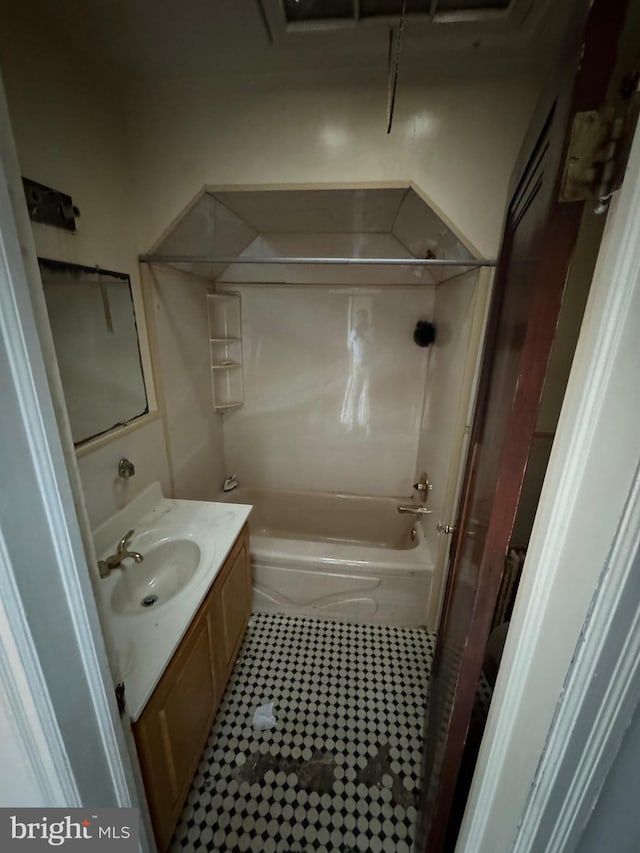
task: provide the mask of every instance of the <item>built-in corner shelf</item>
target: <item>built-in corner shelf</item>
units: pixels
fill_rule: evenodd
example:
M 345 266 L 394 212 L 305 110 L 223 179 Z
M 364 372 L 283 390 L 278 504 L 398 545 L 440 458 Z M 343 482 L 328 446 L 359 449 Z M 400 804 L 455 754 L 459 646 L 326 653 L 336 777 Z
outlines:
M 207 294 L 207 306 L 208 312 L 213 403 L 214 409 L 222 413 L 242 407 L 244 403 L 243 363 L 241 309 L 241 298 L 239 292 Z

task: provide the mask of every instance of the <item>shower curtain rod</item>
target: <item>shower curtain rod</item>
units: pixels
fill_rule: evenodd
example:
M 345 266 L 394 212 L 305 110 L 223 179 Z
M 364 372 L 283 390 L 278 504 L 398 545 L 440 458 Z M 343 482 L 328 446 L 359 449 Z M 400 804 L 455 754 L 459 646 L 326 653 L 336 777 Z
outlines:
M 429 267 L 427 266 L 476 268 L 480 267 L 494 267 L 498 264 L 496 260 L 483 259 L 463 260 L 448 259 L 390 258 L 355 258 L 333 257 L 269 257 L 265 258 L 251 257 L 198 257 L 179 255 L 161 255 L 148 254 L 139 256 L 140 263 L 185 263 L 226 265 L 237 264 L 327 265 L 404 266 Z

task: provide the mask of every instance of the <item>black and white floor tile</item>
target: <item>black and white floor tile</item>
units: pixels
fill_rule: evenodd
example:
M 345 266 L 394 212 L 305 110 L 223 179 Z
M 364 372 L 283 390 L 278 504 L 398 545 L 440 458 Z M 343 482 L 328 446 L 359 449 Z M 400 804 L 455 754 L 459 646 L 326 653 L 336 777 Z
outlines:
M 432 660 L 434 636 L 422 630 L 346 624 L 258 613 L 253 617 L 175 834 L 170 853 L 257 851 L 264 853 L 355 853 L 359 851 L 409 853 L 412 847 L 416 816 L 427 677 Z M 273 701 L 276 726 L 261 733 L 251 725 L 256 707 Z

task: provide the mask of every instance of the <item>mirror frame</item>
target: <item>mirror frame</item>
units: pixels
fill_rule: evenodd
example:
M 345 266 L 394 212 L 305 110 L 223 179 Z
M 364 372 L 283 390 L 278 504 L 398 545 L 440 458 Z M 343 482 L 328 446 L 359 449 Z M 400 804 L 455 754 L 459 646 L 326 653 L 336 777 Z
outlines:
M 96 275 L 102 275 L 119 280 L 128 286 L 130 297 L 137 343 L 138 357 L 145 395 L 145 407 L 141 412 L 126 422 L 114 424 L 106 429 L 78 441 L 74 441 L 74 447 L 77 451 L 93 442 L 103 439 L 113 433 L 118 433 L 151 414 L 149 396 L 148 378 L 145 372 L 140 332 L 131 278 L 129 274 L 103 268 L 99 266 L 90 266 L 38 256 L 38 264 L 41 275 L 42 288 L 44 294 L 45 285 L 42 279 L 42 273 L 47 270 L 58 274 L 66 271 Z M 67 405 L 64 385 L 62 382 L 62 389 L 65 394 L 65 406 Z M 52 338 L 55 349 L 55 338 L 52 331 Z

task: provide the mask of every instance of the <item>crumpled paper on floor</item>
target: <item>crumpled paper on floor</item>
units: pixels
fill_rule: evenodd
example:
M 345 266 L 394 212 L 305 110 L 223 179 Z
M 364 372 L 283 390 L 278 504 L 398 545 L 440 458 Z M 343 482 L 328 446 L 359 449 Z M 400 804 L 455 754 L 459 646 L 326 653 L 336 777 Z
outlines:
M 273 714 L 273 703 L 268 703 L 257 708 L 254 714 L 253 721 L 253 727 L 259 731 L 264 731 L 273 728 L 276 724 L 276 720 Z

